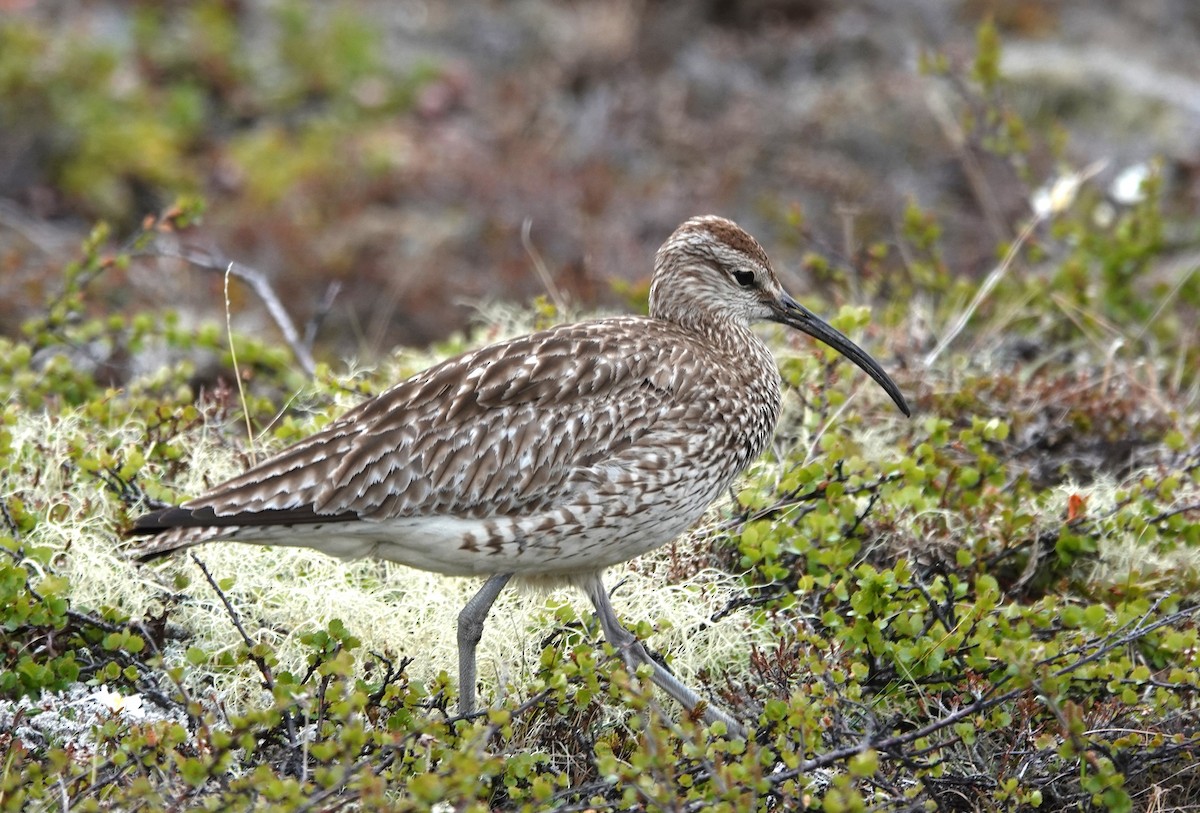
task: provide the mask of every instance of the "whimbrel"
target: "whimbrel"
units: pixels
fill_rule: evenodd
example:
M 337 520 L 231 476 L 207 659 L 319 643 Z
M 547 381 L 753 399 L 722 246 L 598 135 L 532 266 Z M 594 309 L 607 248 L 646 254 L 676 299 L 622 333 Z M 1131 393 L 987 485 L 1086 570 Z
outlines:
M 619 622 L 600 578 L 604 569 L 659 547 L 684 532 L 768 444 L 780 409 L 780 377 L 769 349 L 750 329 L 763 319 L 796 328 L 840 351 L 872 377 L 906 415 L 910 412 L 897 386 L 870 355 L 785 293 L 759 243 L 730 220 L 707 215 L 687 220 L 657 252 L 647 317 L 621 316 L 563 325 L 484 347 L 436 365 L 365 401 L 322 430 L 191 501 L 139 517 L 132 532 L 149 536 L 132 553 L 143 561 L 212 540 L 305 546 L 343 557 L 372 556 L 443 574 L 489 577 L 458 615 L 460 712 L 475 708 L 475 653 L 490 606 L 512 577 L 558 577 L 583 589 L 594 606 L 604 635 L 631 671 L 648 664 L 654 682 L 690 711 L 702 703 Z M 739 724 L 717 706 L 705 704 L 704 717 L 741 731 Z

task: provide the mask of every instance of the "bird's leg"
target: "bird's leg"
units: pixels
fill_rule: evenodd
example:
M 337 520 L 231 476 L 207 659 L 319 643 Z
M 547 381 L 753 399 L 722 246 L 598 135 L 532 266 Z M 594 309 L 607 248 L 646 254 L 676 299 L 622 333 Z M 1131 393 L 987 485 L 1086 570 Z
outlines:
M 699 695 L 681 682 L 651 655 L 635 635 L 619 622 L 599 575 L 594 575 L 581 585 L 594 605 L 605 638 L 620 654 L 632 676 L 640 664 L 647 664 L 652 668 L 651 680 L 691 713 L 703 700 Z M 706 703 L 703 718 L 708 723 L 723 721 L 730 735 L 744 738 L 745 734 L 743 726 L 725 711 L 711 703 Z
M 459 714 L 465 716 L 474 712 L 475 700 L 476 666 L 476 649 L 482 635 L 484 622 L 495 600 L 514 574 L 501 574 L 490 577 L 481 588 L 467 603 L 458 616 L 457 640 L 459 652 Z

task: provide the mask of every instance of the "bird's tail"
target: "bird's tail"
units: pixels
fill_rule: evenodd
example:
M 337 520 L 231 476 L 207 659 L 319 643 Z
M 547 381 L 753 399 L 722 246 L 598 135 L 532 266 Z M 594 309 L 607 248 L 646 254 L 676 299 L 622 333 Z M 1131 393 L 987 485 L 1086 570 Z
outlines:
M 208 525 L 196 525 L 196 513 L 185 508 L 173 507 L 151 512 L 138 518 L 129 532 L 129 536 L 139 538 L 132 541 L 123 549 L 127 556 L 139 562 L 147 562 L 182 551 L 205 542 L 228 537 L 236 528 Z

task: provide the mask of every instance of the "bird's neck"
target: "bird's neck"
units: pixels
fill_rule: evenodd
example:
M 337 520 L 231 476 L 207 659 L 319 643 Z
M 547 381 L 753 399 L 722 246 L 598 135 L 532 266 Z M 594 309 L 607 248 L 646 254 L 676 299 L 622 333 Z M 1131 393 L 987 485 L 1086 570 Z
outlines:
M 713 365 L 721 370 L 716 374 L 726 389 L 726 395 L 734 399 L 737 407 L 736 414 L 724 414 L 720 419 L 728 428 L 732 427 L 740 439 L 735 456 L 736 464 L 731 471 L 740 472 L 767 447 L 775 430 L 781 407 L 781 380 L 774 357 L 765 342 L 748 326 L 739 322 L 709 318 L 693 328 L 703 336 L 703 343 L 713 351 Z
M 740 320 L 732 319 L 726 314 L 719 312 L 708 312 L 701 309 L 693 309 L 671 315 L 669 319 L 685 329 L 698 335 L 704 344 L 724 353 L 734 362 L 762 362 L 774 369 L 774 360 L 767 346 L 750 327 Z
M 720 356 L 719 366 L 731 380 L 731 384 L 761 404 L 771 416 L 777 415 L 780 397 L 780 378 L 774 357 L 766 343 L 746 324 L 719 314 L 691 311 L 672 320 L 685 329 L 698 335 L 702 343 Z M 773 429 L 774 416 L 769 420 Z

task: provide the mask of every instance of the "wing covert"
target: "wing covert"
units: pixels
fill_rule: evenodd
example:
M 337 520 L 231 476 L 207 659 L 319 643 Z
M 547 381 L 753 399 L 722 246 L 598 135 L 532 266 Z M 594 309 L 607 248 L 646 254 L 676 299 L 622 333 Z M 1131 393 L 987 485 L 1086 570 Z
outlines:
M 433 514 L 477 517 L 533 510 L 552 503 L 567 485 L 572 473 L 635 441 L 679 402 L 695 373 L 668 325 L 634 317 L 620 317 L 576 325 L 568 325 L 493 345 L 434 366 L 350 410 L 328 427 L 185 505 L 189 509 L 212 509 L 218 517 L 257 511 L 306 510 L 320 516 L 376 519 Z

